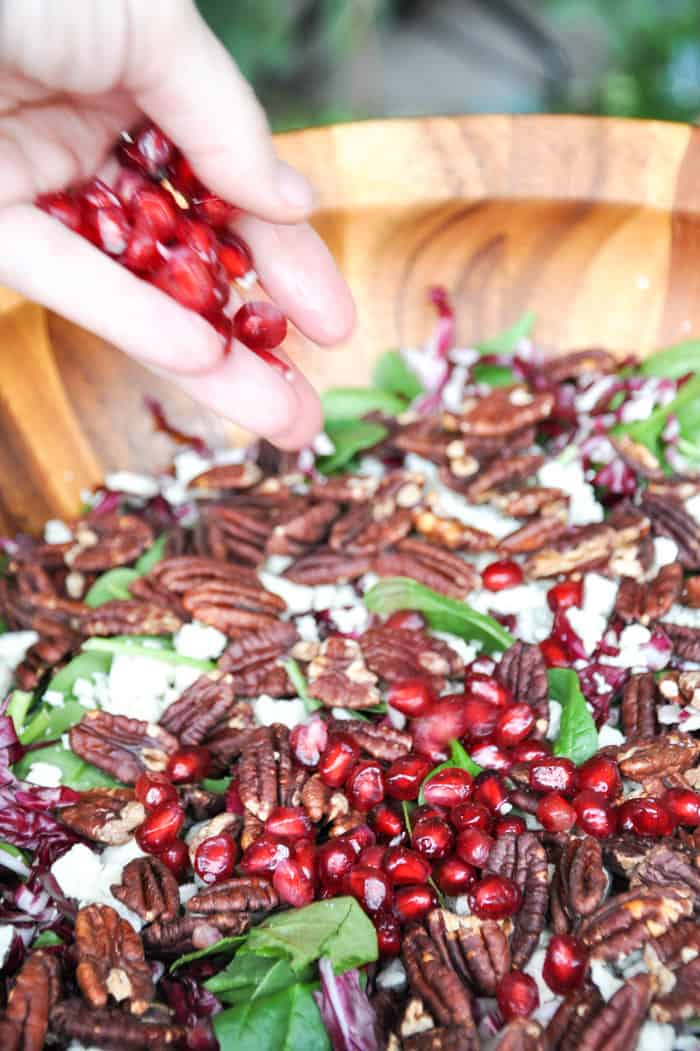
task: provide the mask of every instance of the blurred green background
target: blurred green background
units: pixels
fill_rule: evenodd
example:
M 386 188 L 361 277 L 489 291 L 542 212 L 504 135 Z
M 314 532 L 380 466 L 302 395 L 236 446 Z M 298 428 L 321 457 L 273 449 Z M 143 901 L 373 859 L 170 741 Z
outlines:
M 201 10 L 254 85 L 276 130 L 363 117 L 458 112 L 570 111 L 693 121 L 700 119 L 700 0 L 198 0 Z

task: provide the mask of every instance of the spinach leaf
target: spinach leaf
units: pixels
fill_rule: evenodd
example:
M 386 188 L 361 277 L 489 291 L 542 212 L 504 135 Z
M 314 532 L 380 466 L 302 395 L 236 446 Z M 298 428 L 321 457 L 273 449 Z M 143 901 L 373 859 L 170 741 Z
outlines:
M 144 575 L 152 569 L 157 563 L 163 559 L 167 540 L 167 534 L 163 533 L 154 542 L 151 547 L 144 552 L 136 562 L 134 568 L 139 575 Z
M 48 946 L 63 945 L 62 939 L 51 930 L 45 930 L 36 937 L 32 943 L 32 949 L 36 949 Z
M 130 599 L 129 585 L 141 576 L 136 570 L 123 567 L 119 567 L 106 572 L 97 578 L 87 593 L 84 600 L 87 605 L 94 608 L 100 606 L 105 603 L 117 599 Z
M 483 383 L 495 388 L 500 387 L 509 386 L 516 383 L 516 377 L 512 370 L 507 366 L 483 362 L 477 362 L 473 367 L 471 371 L 471 377 L 474 382 Z
M 20 690 L 14 690 L 7 706 L 5 714 L 10 717 L 13 723 L 16 735 L 20 736 L 25 722 L 26 716 L 33 699 L 33 693 Z
M 213 944 L 201 949 L 182 955 L 171 964 L 170 971 L 173 972 L 188 963 L 204 958 L 212 956 L 227 954 L 231 951 L 234 951 L 245 941 L 246 935 L 233 936 L 225 937 Z M 215 978 L 219 977 L 218 973 Z
M 458 740 L 454 739 L 450 741 L 450 751 L 451 755 L 450 759 L 436 766 L 425 778 L 422 782 L 418 798 L 418 803 L 422 805 L 425 801 L 424 790 L 429 781 L 444 769 L 457 768 L 465 770 L 475 777 L 482 772 L 482 768 L 472 760 L 464 748 Z
M 201 783 L 203 788 L 207 791 L 213 792 L 217 794 L 224 794 L 227 790 L 232 780 L 232 777 L 227 776 L 218 779 L 210 778 L 205 778 Z
M 548 671 L 549 694 L 562 705 L 561 723 L 553 750 L 555 755 L 567 757 L 579 766 L 596 753 L 598 748 L 598 735 L 594 720 L 589 710 L 575 670 L 563 668 L 553 668 Z
M 296 691 L 298 696 L 302 701 L 307 711 L 312 712 L 322 707 L 321 702 L 310 696 L 306 679 L 296 660 L 292 658 L 290 658 L 281 663 L 286 672 Z
M 325 429 L 327 434 L 334 446 L 334 452 L 317 460 L 316 467 L 323 474 L 331 474 L 342 469 L 354 458 L 356 454 L 377 444 L 388 434 L 387 428 L 380 424 L 369 420 L 344 420 L 327 424 Z
M 675 415 L 678 419 L 682 438 L 696 442 L 700 436 L 700 374 L 684 384 L 674 399 L 669 403 L 654 410 L 646 420 L 640 420 L 616 425 L 611 431 L 612 435 L 626 434 L 636 441 L 644 445 L 659 459 L 663 460 L 663 450 L 661 437 L 669 416 Z
M 516 348 L 520 340 L 530 336 L 536 320 L 536 314 L 530 310 L 524 313 L 510 326 L 492 338 L 475 344 L 475 348 L 482 353 L 495 354 L 505 354 L 512 353 Z
M 237 953 L 224 970 L 215 975 L 205 983 L 205 987 L 223 1001 L 229 1003 L 234 1003 L 272 994 L 301 980 L 309 980 L 313 977 L 312 968 L 305 969 L 302 975 L 296 975 L 288 960 L 261 956 L 243 949 Z
M 39 741 L 54 741 L 73 726 L 80 722 L 86 712 L 86 708 L 81 705 L 78 701 L 70 700 L 59 706 L 42 705 L 18 737 L 23 745 L 33 744 Z
M 250 1000 L 216 1014 L 211 1021 L 222 1051 L 297 1051 L 302 1048 L 306 1051 L 330 1051 L 331 1046 L 329 1038 L 313 996 L 317 984 L 305 984 L 297 983 L 271 995 Z
M 414 610 L 423 613 L 431 627 L 437 631 L 442 631 L 457 635 L 465 639 L 480 641 L 487 652 L 502 651 L 508 648 L 514 641 L 512 637 L 495 619 L 474 610 L 462 601 L 444 596 L 408 578 L 396 577 L 381 580 L 365 594 L 364 599 L 368 610 L 381 614 L 390 614 L 399 610 Z
M 109 673 L 112 657 L 111 653 L 92 651 L 86 652 L 84 648 L 82 652 L 75 657 L 51 679 L 47 687 L 47 691 L 62 693 L 66 699 L 72 697 L 75 683 L 78 679 L 85 679 L 92 682 L 92 674 L 96 672 Z
M 298 972 L 322 956 L 328 956 L 337 974 L 377 959 L 377 943 L 375 930 L 371 922 L 355 900 L 349 897 L 340 897 L 314 903 L 308 906 L 273 915 L 251 930 L 245 947 L 249 951 L 264 956 L 287 957 L 293 970 Z
M 12 768 L 19 779 L 24 779 L 32 763 L 42 761 L 58 767 L 62 770 L 62 784 L 79 791 L 100 787 L 119 787 L 120 783 L 59 744 L 56 744 L 27 753 Z
M 398 351 L 392 350 L 383 353 L 376 362 L 372 375 L 372 381 L 375 387 L 386 392 L 397 395 L 411 401 L 423 392 L 423 388 L 416 374 L 412 371 Z
M 689 340 L 655 352 L 645 359 L 641 364 L 638 371 L 644 375 L 677 379 L 689 374 L 697 372 L 700 367 L 700 341 L 694 340 Z
M 214 662 L 187 657 L 177 653 L 174 649 L 162 646 L 157 647 L 144 645 L 143 640 L 137 637 L 121 636 L 108 638 L 96 637 L 89 638 L 83 645 L 83 652 L 104 654 L 110 657 L 117 655 L 125 655 L 145 657 L 174 665 L 183 665 L 200 669 L 204 672 L 213 670 L 215 666 Z
M 321 397 L 325 426 L 338 422 L 356 420 L 377 411 L 391 417 L 402 412 L 406 406 L 406 402 L 394 394 L 377 388 L 349 387 L 347 388 L 332 388 L 324 392 Z

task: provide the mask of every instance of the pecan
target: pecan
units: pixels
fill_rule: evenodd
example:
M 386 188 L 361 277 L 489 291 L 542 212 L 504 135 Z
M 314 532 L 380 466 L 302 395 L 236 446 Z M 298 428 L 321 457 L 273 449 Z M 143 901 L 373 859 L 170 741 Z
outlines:
M 692 913 L 692 898 L 686 886 L 671 884 L 663 887 L 651 886 L 640 886 L 611 898 L 592 915 L 584 918 L 576 934 L 589 949 L 592 958 L 607 961 L 614 961 L 640 948 L 652 938 L 659 936 L 678 922 Z
M 334 791 L 322 781 L 320 775 L 315 773 L 305 783 L 301 791 L 301 804 L 306 810 L 312 823 L 317 824 L 325 819 L 331 822 L 348 813 L 349 805 L 347 798 L 342 791 Z
M 422 481 L 420 477 L 397 471 L 383 479 L 371 501 L 351 508 L 333 525 L 328 542 L 332 550 L 353 555 L 372 555 L 397 542 L 410 532 L 412 521 L 410 509 L 418 504 L 422 494 Z
M 645 625 L 664 616 L 680 596 L 683 586 L 683 571 L 679 561 L 663 566 L 652 582 L 645 584 L 626 576 L 621 581 L 616 600 L 615 612 L 625 622 L 638 621 Z
M 381 679 L 389 683 L 394 683 L 416 678 L 429 679 L 437 692 L 441 692 L 448 678 L 456 678 L 464 669 L 463 663 L 453 648 L 443 641 L 432 637 L 422 630 L 416 630 L 379 627 L 366 631 L 359 639 L 360 648 L 368 668 Z
M 143 1018 L 132 1018 L 117 1007 L 92 1008 L 75 998 L 63 1001 L 55 1006 L 51 1013 L 51 1031 L 58 1036 L 76 1041 L 73 1045 L 98 1046 L 105 1051 L 159 1051 L 164 1047 L 179 1047 L 185 1038 L 183 1026 L 160 1022 L 153 1022 Z
M 277 621 L 259 631 L 247 633 L 232 642 L 219 659 L 219 668 L 234 674 L 236 695 L 246 697 L 257 697 L 263 693 L 273 697 L 289 696 L 292 690 L 286 671 L 278 662 L 287 654 L 299 637 L 296 629 L 292 623 Z
M 250 810 L 244 807 L 243 820 L 243 827 L 241 835 L 241 848 L 244 850 L 258 839 L 264 830 L 264 823 L 257 818 Z
M 532 519 L 516 530 L 500 540 L 498 544 L 498 550 L 510 554 L 529 554 L 557 541 L 567 530 L 565 511 Z
M 662 481 L 665 477 L 663 469 L 657 457 L 644 445 L 626 435 L 608 437 L 622 460 L 643 478 Z
M 650 977 L 645 974 L 639 974 L 623 985 L 607 1003 L 600 1004 L 598 1008 L 586 1014 L 586 1023 L 584 1032 L 576 1043 L 572 1042 L 570 1032 L 561 1044 L 562 1051 L 576 1048 L 580 1051 L 634 1051 L 641 1027 L 646 1017 L 651 991 Z
M 359 644 L 354 640 L 333 635 L 322 643 L 318 655 L 309 663 L 307 671 L 311 695 L 328 707 L 341 707 L 353 709 L 373 707 L 380 702 L 380 694 L 376 686 L 377 678 L 366 666 Z
M 401 541 L 393 552 L 384 552 L 375 559 L 372 568 L 380 576 L 406 576 L 449 597 L 464 598 L 478 583 L 478 575 L 474 567 L 454 553 L 429 542 L 412 537 Z
M 616 535 L 616 546 L 622 546 L 635 543 L 650 535 L 651 525 L 649 518 L 636 506 L 628 502 L 623 502 L 615 506 L 606 522 L 614 531 Z
M 143 519 L 131 514 L 106 513 L 94 518 L 89 522 L 85 520 L 78 522 L 74 529 L 74 543 L 64 555 L 64 562 L 76 571 L 99 572 L 135 561 L 153 542 L 153 531 Z
M 243 913 L 252 912 L 267 912 L 277 907 L 279 903 L 278 897 L 268 880 L 257 877 L 238 877 L 211 886 L 202 888 L 186 903 L 188 912 L 200 914 L 227 912 Z
M 211 491 L 248 489 L 257 484 L 262 478 L 262 472 L 256 464 L 245 462 L 238 464 L 222 464 L 216 465 L 204 471 L 195 477 L 188 483 L 188 487 L 197 490 L 207 490 Z
M 545 1031 L 545 1046 L 552 1051 L 576 1051 L 587 1030 L 589 1020 L 594 1017 L 604 1003 L 596 986 L 586 981 L 563 1000 L 550 1020 Z
M 279 805 L 299 806 L 301 798 L 301 790 L 309 772 L 301 768 L 294 768 L 289 745 L 289 734 L 287 728 L 276 724 L 269 727 L 261 727 L 253 732 L 238 765 L 239 793 L 245 808 L 260 821 L 265 822 L 273 808 Z
M 562 849 L 557 866 L 558 886 L 561 897 L 561 904 L 571 923 L 580 917 L 589 916 L 599 908 L 605 899 L 609 885 L 609 879 L 603 866 L 601 845 L 599 841 L 590 836 L 568 839 Z
M 447 1026 L 435 1028 L 406 1037 L 402 1042 L 402 1051 L 475 1051 L 478 1045 L 476 1036 L 469 1031 L 457 1026 Z
M 328 584 L 346 583 L 364 576 L 370 569 L 372 564 L 370 556 L 351 556 L 325 549 L 318 549 L 300 558 L 285 571 L 284 577 L 296 583 L 308 586 L 316 586 Z
M 350 810 L 347 814 L 335 819 L 328 830 L 328 834 L 329 838 L 335 838 L 355 829 L 366 822 L 367 817 L 366 813 L 354 810 Z
M 165 559 L 156 564 L 144 578 L 160 590 L 181 598 L 191 588 L 217 582 L 254 587 L 259 583 L 256 573 L 252 569 L 235 564 L 220 561 L 214 558 L 184 555 Z
M 251 586 L 221 582 L 212 582 L 188 589 L 182 599 L 183 606 L 193 618 L 218 629 L 225 634 L 235 636 L 243 631 L 260 629 L 276 623 L 278 615 L 287 609 L 283 600 L 267 591 L 261 585 Z
M 211 754 L 215 769 L 220 770 L 226 769 L 230 761 L 241 755 L 257 725 L 252 706 L 246 701 L 240 701 L 235 704 L 231 714 L 225 724 L 219 727 L 207 737 L 205 743 Z
M 517 1018 L 507 1024 L 498 1036 L 494 1051 L 545 1051 L 546 1046 L 542 1029 L 537 1022 L 524 1018 Z
M 74 753 L 109 774 L 124 782 L 134 784 L 144 770 L 161 771 L 165 769 L 169 756 L 180 747 L 177 738 L 160 727 L 143 721 L 115 715 L 96 709 L 87 712 L 79 723 L 69 730 L 70 747 Z
M 656 712 L 656 687 L 653 673 L 632 674 L 625 687 L 623 693 L 621 708 L 621 717 L 622 725 L 625 735 L 629 738 L 641 736 L 653 739 L 657 729 Z
M 43 639 L 62 639 L 68 636 L 77 640 L 81 622 L 86 609 L 83 603 L 46 593 L 29 596 L 23 596 L 9 588 L 6 581 L 0 580 L 0 592 L 3 615 L 13 629 L 35 630 Z
M 225 912 L 202 915 L 188 914 L 167 922 L 156 921 L 144 928 L 142 935 L 144 947 L 149 954 L 158 958 L 170 959 L 192 951 L 208 947 L 225 937 L 246 933 L 250 925 L 250 917 L 247 913 Z
M 275 526 L 266 544 L 266 554 L 299 555 L 324 540 L 332 524 L 341 512 L 337 503 L 325 500 L 313 505 L 307 506 L 299 512 L 294 511 L 291 515 L 284 516 L 282 521 Z
M 89 610 L 81 617 L 80 631 L 87 636 L 105 636 L 121 634 L 132 635 L 161 635 L 176 632 L 182 623 L 182 619 L 173 611 L 155 603 L 137 599 L 107 601 L 95 609 Z
M 190 817 L 197 822 L 209 819 L 215 816 L 225 809 L 226 801 L 225 794 L 206 790 L 195 785 L 187 785 L 182 788 L 180 796 L 180 803 Z
M 379 486 L 379 478 L 368 475 L 358 475 L 345 474 L 325 477 L 320 476 L 311 482 L 309 492 L 310 498 L 321 501 L 332 501 L 338 503 L 365 503 L 373 497 Z
M 188 747 L 200 744 L 232 714 L 235 704 L 233 676 L 224 673 L 225 669 L 203 674 L 183 692 L 177 700 L 168 706 L 160 720 L 161 727 L 178 738 L 182 747 Z
M 18 973 L 9 995 L 6 1010 L 0 1018 L 0 1046 L 6 1051 L 42 1051 L 48 1027 L 50 1013 L 61 994 L 61 973 L 58 959 L 43 950 L 36 950 L 27 957 Z
M 150 968 L 144 957 L 143 945 L 139 936 L 128 921 L 122 919 L 114 909 L 105 905 L 90 905 L 79 910 L 75 922 L 75 935 L 77 959 L 76 980 L 86 1000 L 94 1007 L 105 1007 L 110 995 L 119 1002 L 128 1000 L 131 1012 L 139 1015 L 145 1012 L 154 995 L 154 989 Z
M 177 880 L 169 869 L 158 859 L 149 857 L 135 858 L 126 865 L 122 872 L 120 884 L 112 885 L 111 890 L 114 897 L 139 916 L 146 924 L 156 919 L 166 921 L 174 919 L 178 913 L 180 904 Z
M 577 379 L 591 373 L 604 374 L 615 373 L 619 367 L 619 362 L 610 352 L 597 348 L 588 348 L 547 359 L 546 366 L 546 377 L 549 384 L 556 385 L 568 380 Z
M 476 1035 L 469 992 L 453 968 L 444 962 L 435 943 L 423 929 L 415 927 L 405 934 L 402 949 L 403 960 L 412 992 L 423 1000 L 434 1019 L 441 1025 L 447 1026 L 454 1025 L 463 1027 L 476 1047 Z
M 692 570 L 700 569 L 700 525 L 685 508 L 681 500 L 674 496 L 655 494 L 646 489 L 641 501 L 641 506 L 652 522 L 654 534 L 667 536 L 674 540 L 679 549 L 678 559 L 684 568 Z
M 79 835 L 97 842 L 112 845 L 124 844 L 130 839 L 134 831 L 145 819 L 145 810 L 142 804 L 136 801 L 131 790 L 115 788 L 96 788 L 83 791 L 79 802 L 63 807 L 60 812 L 61 822 Z
M 650 1014 L 653 1019 L 659 1022 L 681 1023 L 697 1016 L 700 1011 L 700 957 L 697 957 L 679 968 L 675 975 L 675 984 L 671 990 L 656 998 L 650 1009 Z
M 700 872 L 688 857 L 682 851 L 673 849 L 670 845 L 663 843 L 652 848 L 634 870 L 630 879 L 630 888 L 641 884 L 661 887 L 671 885 L 684 885 L 691 895 L 696 912 L 700 911 Z
M 358 720 L 333 720 L 328 721 L 329 730 L 342 733 L 352 738 L 362 751 L 376 758 L 390 762 L 410 751 L 412 744 L 412 738 L 410 734 L 391 727 Z
M 685 589 L 683 597 L 684 604 L 695 609 L 700 608 L 700 574 L 688 578 L 685 582 Z
M 493 461 L 480 471 L 474 480 L 470 482 L 465 491 L 468 499 L 475 504 L 491 501 L 494 492 L 508 487 L 517 482 L 521 482 L 533 476 L 544 462 L 544 457 L 539 454 L 524 454 L 517 456 L 506 456 Z
M 77 647 L 78 638 L 73 632 L 66 632 L 50 638 L 44 638 L 40 639 L 28 649 L 23 660 L 15 670 L 14 677 L 18 687 L 24 690 L 31 691 L 35 689 L 49 670 L 55 671 L 70 656 Z
M 524 488 L 496 494 L 491 498 L 491 502 L 495 507 L 511 517 L 520 518 L 526 518 L 538 515 L 558 517 L 566 512 L 569 496 L 562 490 L 554 487 L 534 486 L 529 486 Z
M 427 416 L 422 418 L 403 423 L 392 439 L 392 446 L 401 452 L 412 453 L 438 464 L 443 464 L 447 458 L 447 448 L 453 439 L 454 435 L 445 429 L 435 417 Z
M 569 530 L 552 546 L 544 548 L 527 558 L 523 566 L 526 575 L 533 579 L 551 577 L 605 564 L 618 544 L 618 536 L 615 530 L 606 524 L 575 527 Z
M 460 428 L 464 434 L 480 437 L 501 437 L 540 422 L 550 415 L 554 406 L 554 396 L 549 393 L 532 393 L 522 386 L 497 388 L 484 397 L 478 399 L 460 419 Z
M 522 967 L 531 956 L 544 929 L 548 904 L 548 879 L 547 856 L 545 849 L 534 834 L 527 832 L 519 836 L 513 833 L 509 833 L 497 839 L 489 855 L 487 870 L 509 877 L 520 887 L 522 894 L 522 904 L 514 920 L 514 928 L 511 940 L 512 966 L 516 968 Z
M 443 909 L 434 909 L 427 915 L 426 924 L 429 932 L 440 952 L 443 961 L 453 967 L 458 974 L 485 996 L 494 996 L 499 982 L 511 968 L 511 955 L 508 937 L 502 925 L 492 920 L 480 920 L 473 915 L 462 917 Z
M 218 505 L 211 505 L 202 513 L 207 539 L 207 547 L 216 560 L 226 563 L 234 562 L 241 566 L 258 566 L 264 561 L 266 544 L 273 528 L 273 524 L 266 510 L 253 507 L 249 508 Z
M 617 761 L 622 775 L 634 781 L 641 782 L 653 777 L 659 777 L 672 772 L 681 772 L 687 770 L 694 765 L 700 753 L 700 744 L 687 734 L 679 733 L 669 733 L 661 736 L 645 736 L 624 744 L 603 748 L 599 753 Z
M 683 920 L 658 937 L 648 943 L 648 948 L 645 952 L 645 957 L 651 952 L 656 959 L 664 966 L 673 970 L 690 961 L 700 956 L 700 925 L 690 920 Z
M 674 656 L 686 661 L 700 662 L 700 629 L 663 622 L 663 628 L 664 632 L 671 642 Z
M 497 539 L 488 533 L 462 523 L 458 519 L 443 517 L 428 509 L 420 508 L 414 512 L 413 521 L 416 531 L 429 540 L 436 542 L 447 549 L 476 552 L 491 550 L 497 546 Z
M 545 737 L 549 722 L 549 691 L 546 666 L 540 648 L 518 640 L 504 653 L 496 671 L 497 678 L 511 691 L 515 701 L 528 703 L 537 715 L 535 732 L 538 737 Z

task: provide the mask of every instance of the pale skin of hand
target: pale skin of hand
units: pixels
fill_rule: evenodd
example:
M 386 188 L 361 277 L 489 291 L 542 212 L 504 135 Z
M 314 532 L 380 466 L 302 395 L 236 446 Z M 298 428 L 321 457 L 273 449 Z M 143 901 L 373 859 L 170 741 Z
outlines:
M 246 211 L 233 225 L 250 244 L 262 286 L 307 337 L 326 346 L 342 341 L 355 321 L 352 299 L 325 246 L 306 221 L 314 201 L 306 178 L 277 159 L 263 110 L 227 52 L 204 23 L 191 0 L 0 0 L 0 281 L 100 335 L 155 370 L 171 376 L 187 392 L 222 415 L 290 450 L 310 442 L 322 425 L 318 399 L 310 384 L 296 369 L 291 383 L 238 343 L 227 357 L 214 330 L 202 319 L 122 267 L 32 204 L 37 194 L 63 189 L 101 172 L 120 131 L 147 116 L 157 122 L 186 155 L 200 179 L 215 192 Z

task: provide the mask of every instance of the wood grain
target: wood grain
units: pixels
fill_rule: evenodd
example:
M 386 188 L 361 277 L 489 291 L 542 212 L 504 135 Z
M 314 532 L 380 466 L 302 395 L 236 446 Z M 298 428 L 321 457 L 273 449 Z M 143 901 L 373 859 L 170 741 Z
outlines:
M 590 118 L 489 116 L 367 122 L 294 133 L 277 138 L 280 154 L 309 174 L 319 191 L 315 225 L 328 242 L 352 288 L 358 304 L 358 327 L 344 351 L 319 350 L 293 335 L 287 345 L 317 385 L 363 382 L 376 355 L 389 345 L 420 343 L 430 330 L 431 316 L 425 293 L 430 284 L 445 283 L 457 301 L 460 342 L 494 333 L 528 307 L 538 311 L 537 337 L 553 350 L 593 344 L 645 353 L 654 346 L 700 335 L 700 131 L 683 125 Z M 177 425 L 221 443 L 232 430 L 173 388 L 89 334 L 31 307 L 0 289 L 0 530 L 37 527 L 49 514 L 68 515 L 77 508 L 80 489 L 110 469 L 158 470 L 173 452 L 163 435 L 153 435 L 141 402 L 146 392 L 161 398 Z

